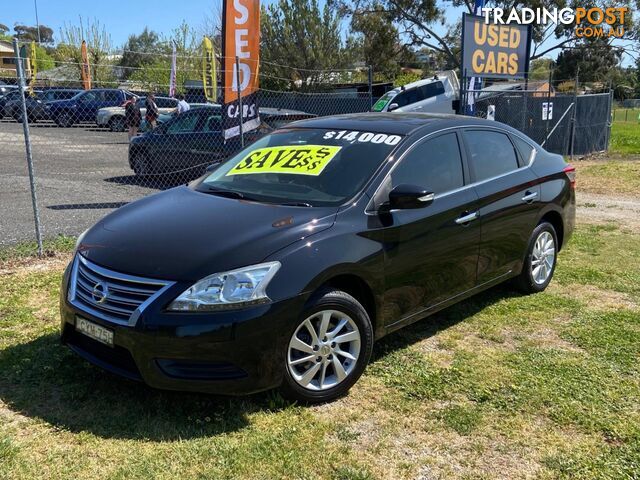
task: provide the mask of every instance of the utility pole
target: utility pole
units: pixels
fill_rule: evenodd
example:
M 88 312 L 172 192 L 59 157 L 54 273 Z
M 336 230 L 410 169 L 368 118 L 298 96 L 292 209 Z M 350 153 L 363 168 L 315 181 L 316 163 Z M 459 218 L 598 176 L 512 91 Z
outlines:
M 37 0 L 34 0 L 35 11 L 36 21 L 37 34 L 38 42 L 39 46 L 41 43 L 40 26 L 39 22 L 38 13 Z

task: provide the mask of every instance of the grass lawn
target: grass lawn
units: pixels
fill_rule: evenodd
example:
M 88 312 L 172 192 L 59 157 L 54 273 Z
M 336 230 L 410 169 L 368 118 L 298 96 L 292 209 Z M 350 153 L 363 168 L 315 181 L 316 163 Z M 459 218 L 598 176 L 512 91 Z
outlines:
M 610 145 L 610 153 L 617 154 L 640 154 L 640 123 L 636 121 L 637 122 L 615 122 L 612 124 Z
M 286 404 L 274 391 L 241 399 L 156 391 L 110 375 L 83 362 L 58 343 L 57 291 L 67 253 L 57 254 L 41 262 L 13 257 L 0 263 L 0 479 L 51 478 L 61 479 L 238 478 L 388 479 L 393 478 L 638 478 L 640 462 L 640 237 L 614 225 L 580 226 L 567 249 L 561 253 L 556 277 L 545 293 L 522 297 L 506 287 L 496 288 L 388 337 L 376 345 L 373 362 L 349 396 L 334 403 L 310 408 Z

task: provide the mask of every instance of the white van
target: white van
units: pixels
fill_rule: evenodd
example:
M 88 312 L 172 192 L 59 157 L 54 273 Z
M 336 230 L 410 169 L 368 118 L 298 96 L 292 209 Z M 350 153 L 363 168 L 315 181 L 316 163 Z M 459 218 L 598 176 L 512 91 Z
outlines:
M 372 108 L 373 112 L 414 112 L 437 113 L 456 113 L 459 99 L 460 84 L 454 71 L 437 72 L 434 77 L 417 81 L 394 89 L 386 93 L 376 101 Z

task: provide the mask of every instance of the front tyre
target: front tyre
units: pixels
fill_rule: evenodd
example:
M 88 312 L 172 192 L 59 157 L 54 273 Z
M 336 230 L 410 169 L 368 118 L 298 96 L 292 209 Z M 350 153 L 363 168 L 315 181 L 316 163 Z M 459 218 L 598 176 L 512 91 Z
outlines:
M 525 293 L 536 293 L 545 290 L 552 278 L 554 273 L 557 261 L 558 243 L 556 231 L 552 224 L 544 222 L 538 225 L 534 230 L 529 241 L 527 253 L 521 274 L 515 279 L 515 283 L 519 290 Z
M 308 403 L 317 403 L 331 401 L 345 394 L 362 374 L 371 356 L 373 345 L 373 330 L 369 316 L 361 304 L 351 295 L 339 290 L 327 290 L 315 297 L 310 307 L 306 309 L 293 329 L 286 347 L 284 380 L 281 389 L 284 396 L 292 400 Z

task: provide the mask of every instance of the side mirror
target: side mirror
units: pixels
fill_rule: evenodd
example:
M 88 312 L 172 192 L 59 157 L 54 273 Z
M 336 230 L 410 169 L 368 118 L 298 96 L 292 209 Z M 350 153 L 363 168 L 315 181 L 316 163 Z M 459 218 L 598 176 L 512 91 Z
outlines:
M 388 108 L 389 113 L 390 112 L 395 110 L 399 108 L 399 105 L 396 103 L 391 103 Z
M 425 207 L 432 203 L 435 197 L 434 193 L 416 185 L 400 184 L 393 188 L 389 193 L 389 209 L 415 209 Z

